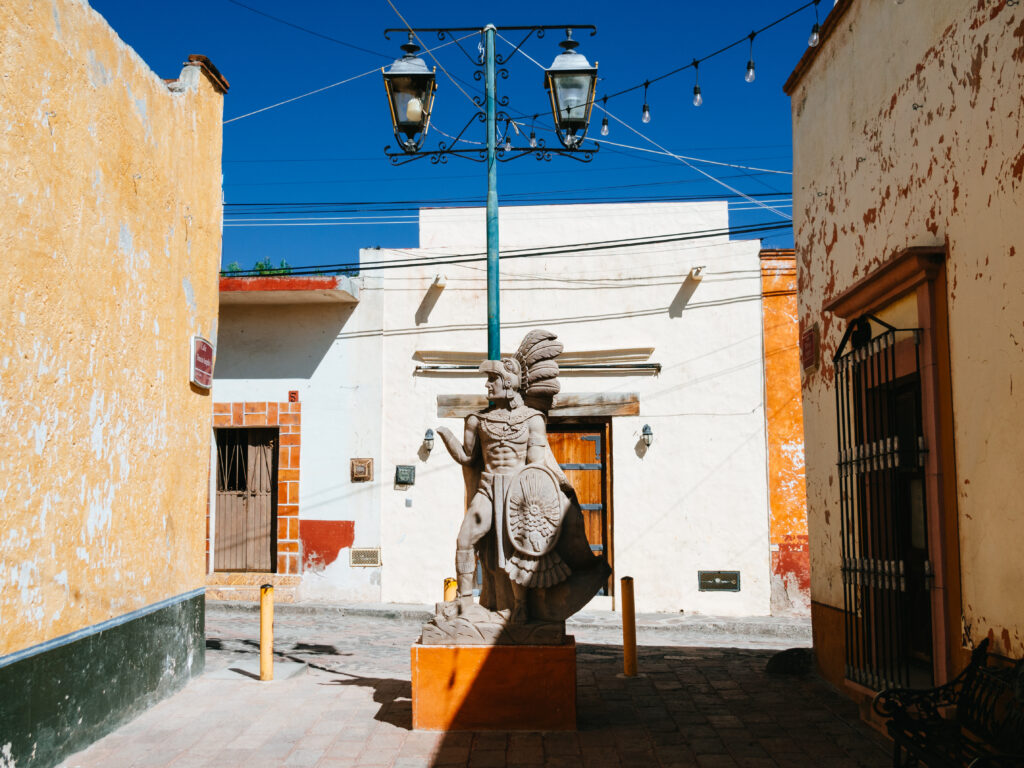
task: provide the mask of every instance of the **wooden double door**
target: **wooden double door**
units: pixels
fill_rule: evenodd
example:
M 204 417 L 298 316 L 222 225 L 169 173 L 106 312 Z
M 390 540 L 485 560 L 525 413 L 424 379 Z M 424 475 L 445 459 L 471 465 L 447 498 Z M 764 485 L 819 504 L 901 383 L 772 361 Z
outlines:
M 548 425 L 548 440 L 555 458 L 575 490 L 583 513 L 588 541 L 595 556 L 606 555 L 609 563 L 613 566 L 612 534 L 610 441 L 611 437 L 610 421 L 569 423 L 552 419 Z M 613 595 L 614 576 L 599 594 Z
M 272 572 L 276 563 L 274 528 L 276 524 L 278 432 L 277 428 L 223 428 L 216 430 L 217 460 L 216 512 L 214 546 L 214 570 L 219 571 L 249 571 Z

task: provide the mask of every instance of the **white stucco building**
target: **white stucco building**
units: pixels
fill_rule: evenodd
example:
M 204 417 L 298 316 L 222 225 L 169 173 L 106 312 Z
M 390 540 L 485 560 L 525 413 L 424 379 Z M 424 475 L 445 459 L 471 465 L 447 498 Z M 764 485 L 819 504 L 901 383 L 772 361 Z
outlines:
M 759 241 L 729 241 L 726 202 L 516 207 L 500 210 L 502 354 L 512 354 L 532 327 L 553 330 L 563 344 L 561 390 L 549 418 L 553 449 L 580 491 L 593 547 L 603 547 L 614 566 L 614 578 L 634 576 L 637 610 L 734 615 L 769 614 L 771 593 L 762 306 Z M 228 563 L 226 549 L 250 546 L 257 523 L 241 532 L 219 509 L 210 519 L 210 594 L 239 597 L 262 581 L 276 580 L 288 599 L 430 603 L 441 599 L 443 578 L 454 575 L 455 537 L 464 508 L 462 473 L 438 441 L 431 452 L 424 447 L 425 432 L 442 424 L 461 436 L 463 414 L 484 406 L 483 377 L 474 370 L 486 354 L 485 263 L 466 259 L 485 253 L 484 209 L 421 210 L 419 249 L 362 251 L 359 278 L 225 278 L 223 285 L 214 399 L 219 442 L 212 455 L 211 507 L 223 506 L 233 480 L 227 458 L 226 431 L 249 427 L 248 454 L 263 438 L 268 469 L 277 473 L 270 520 L 263 527 L 275 574 L 248 572 L 241 558 Z M 739 591 L 701 591 L 697 572 L 739 572 Z M 356 459 L 372 459 L 372 480 L 356 480 Z M 398 465 L 415 468 L 413 484 L 396 483 Z M 645 423 L 654 433 L 649 448 L 640 438 Z M 596 599 L 596 606 L 613 607 L 611 594 Z M 414 267 L 374 269 L 413 260 Z

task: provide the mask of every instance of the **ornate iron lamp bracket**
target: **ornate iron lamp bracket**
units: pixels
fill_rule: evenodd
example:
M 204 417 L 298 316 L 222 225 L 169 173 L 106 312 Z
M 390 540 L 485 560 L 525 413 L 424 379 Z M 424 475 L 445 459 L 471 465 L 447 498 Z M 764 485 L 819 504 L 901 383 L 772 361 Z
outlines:
M 468 128 L 474 121 L 486 122 L 484 111 L 486 103 L 485 96 L 477 94 L 470 97 L 479 111 L 472 116 L 454 138 L 438 143 L 437 149 L 408 151 L 393 151 L 390 144 L 383 151 L 393 165 L 402 165 L 428 157 L 432 164 L 444 164 L 453 156 L 477 162 L 486 162 L 486 146 L 462 138 Z M 548 147 L 543 139 L 538 139 L 535 146 L 503 148 L 500 144 L 496 149 L 496 159 L 502 163 L 532 155 L 539 161 L 550 161 L 553 155 L 565 155 L 579 162 L 590 162 L 600 146 L 598 142 L 572 148 Z M 441 42 L 450 38 L 474 66 L 473 79 L 478 83 L 485 79 L 483 54 L 473 57 L 460 42 L 460 34 L 484 31 L 479 27 L 409 28 L 387 28 L 384 33 L 385 39 L 390 39 L 390 33 L 433 33 Z M 495 54 L 495 64 L 506 65 L 532 37 L 543 38 L 547 30 L 588 30 L 591 37 L 597 34 L 596 26 L 588 24 L 559 24 L 503 27 L 502 31 L 526 33 L 507 55 Z M 497 107 L 508 107 L 510 103 L 508 95 L 495 95 Z M 509 77 L 509 71 L 503 67 L 495 71 L 496 77 L 506 81 Z M 512 121 L 509 115 L 501 113 L 497 120 Z

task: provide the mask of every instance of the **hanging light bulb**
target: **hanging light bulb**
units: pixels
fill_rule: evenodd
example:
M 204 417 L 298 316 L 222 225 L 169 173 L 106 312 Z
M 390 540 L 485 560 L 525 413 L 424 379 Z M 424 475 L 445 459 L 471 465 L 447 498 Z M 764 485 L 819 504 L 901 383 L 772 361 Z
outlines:
M 602 120 L 602 125 L 599 133 L 603 136 L 609 135 L 609 126 L 606 107 L 607 95 L 602 98 L 602 108 L 606 114 Z
M 609 135 L 609 127 L 608 118 L 606 117 L 602 119 L 602 123 L 600 133 L 603 137 Z M 649 122 L 649 111 L 647 114 Z
M 814 0 L 815 21 L 808 39 L 808 47 L 817 47 L 820 42 L 820 28 L 818 12 L 818 4 L 821 0 Z
M 694 59 L 692 63 L 695 70 L 695 83 L 693 91 L 693 98 L 692 102 L 695 107 L 701 107 L 703 100 L 699 83 L 699 60 Z
M 532 149 L 537 147 L 537 141 L 535 133 L 532 129 L 529 138 L 529 145 Z
M 751 83 L 755 81 L 756 74 L 755 71 L 755 66 L 753 54 L 753 42 L 757 32 L 752 31 L 749 36 L 750 44 L 750 52 L 745 74 L 744 78 L 747 83 Z
M 511 151 L 512 147 L 510 138 L 507 134 L 505 139 L 504 148 L 503 146 L 505 152 Z
M 649 82 L 644 82 L 644 102 L 642 110 L 642 122 L 646 124 L 650 122 L 651 118 L 649 106 L 647 103 L 647 93 Z
M 808 47 L 817 47 L 820 42 L 820 27 L 818 23 L 814 23 L 811 33 L 808 39 Z

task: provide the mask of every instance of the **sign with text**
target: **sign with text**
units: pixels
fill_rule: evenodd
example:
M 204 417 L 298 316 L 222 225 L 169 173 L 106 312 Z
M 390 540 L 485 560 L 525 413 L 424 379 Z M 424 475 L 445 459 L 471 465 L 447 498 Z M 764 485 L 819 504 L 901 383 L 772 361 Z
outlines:
M 213 381 L 213 369 L 214 349 L 212 344 L 207 340 L 199 336 L 192 336 L 192 344 L 191 383 L 204 389 L 211 389 Z

